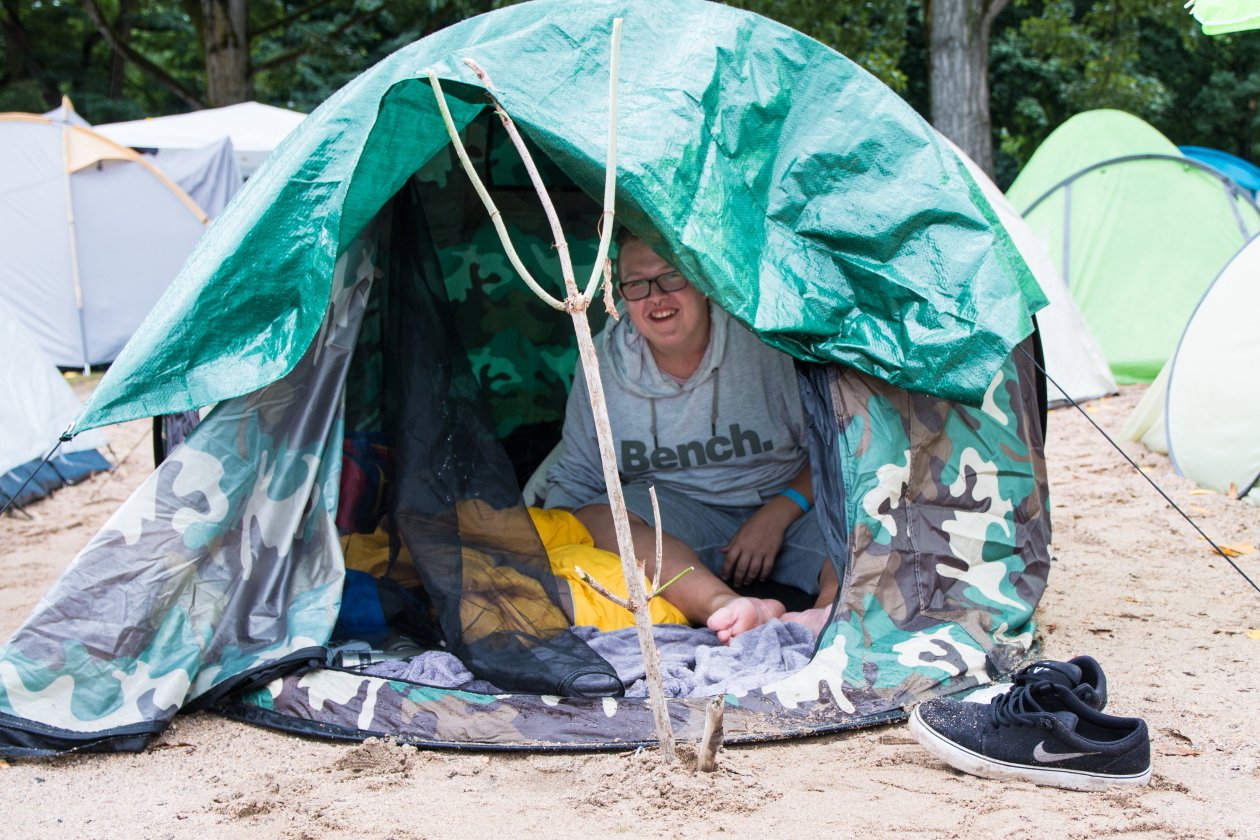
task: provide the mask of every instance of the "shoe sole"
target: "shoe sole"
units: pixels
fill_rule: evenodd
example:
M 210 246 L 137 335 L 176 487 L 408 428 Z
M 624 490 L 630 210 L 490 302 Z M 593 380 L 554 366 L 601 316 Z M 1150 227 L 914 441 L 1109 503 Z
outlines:
M 1030 781 L 1036 784 L 1083 791 L 1101 791 L 1113 786 L 1135 786 L 1148 784 L 1152 770 L 1148 767 L 1138 774 L 1118 775 L 1057 768 L 1036 767 L 992 759 L 961 746 L 944 737 L 920 719 L 917 706 L 909 718 L 908 725 L 911 733 L 919 743 L 933 755 L 956 769 L 981 777 L 1004 780 L 1011 779 Z

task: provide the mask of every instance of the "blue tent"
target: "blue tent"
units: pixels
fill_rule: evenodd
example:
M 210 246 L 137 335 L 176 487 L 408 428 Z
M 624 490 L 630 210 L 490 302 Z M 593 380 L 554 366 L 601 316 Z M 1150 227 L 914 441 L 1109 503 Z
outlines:
M 1179 150 L 1186 156 L 1208 165 L 1227 177 L 1240 187 L 1250 192 L 1254 199 L 1260 191 L 1260 167 L 1244 159 L 1220 150 L 1196 146 L 1178 146 Z

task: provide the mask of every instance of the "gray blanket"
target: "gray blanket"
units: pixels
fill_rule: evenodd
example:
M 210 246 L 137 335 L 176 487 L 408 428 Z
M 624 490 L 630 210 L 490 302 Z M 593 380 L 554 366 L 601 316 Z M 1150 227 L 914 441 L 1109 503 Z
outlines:
M 665 695 L 671 697 L 704 697 L 722 693 L 742 694 L 801 669 L 811 659 L 816 637 L 803 625 L 775 620 L 736 637 L 729 645 L 720 645 L 712 631 L 679 625 L 656 625 L 653 633 L 660 653 Z M 428 651 L 409 659 L 379 662 L 364 667 L 362 671 L 377 676 L 435 686 L 484 693 L 502 693 L 495 687 L 475 678 L 454 655 L 439 651 Z M 634 627 L 606 633 L 591 627 L 575 627 L 572 631 L 612 665 L 626 688 L 626 697 L 646 697 L 644 673 Z

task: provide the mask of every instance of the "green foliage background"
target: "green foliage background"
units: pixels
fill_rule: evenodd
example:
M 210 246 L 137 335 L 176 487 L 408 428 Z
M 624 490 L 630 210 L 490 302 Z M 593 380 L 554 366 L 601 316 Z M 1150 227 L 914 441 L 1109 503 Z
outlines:
M 990 57 L 991 112 L 998 183 L 1005 186 L 1049 132 L 1077 111 L 1108 106 L 1130 111 L 1155 125 L 1176 143 L 1212 146 L 1254 161 L 1260 158 L 1260 31 L 1207 38 L 1180 3 L 1153 3 L 1148 0 L 1015 0 L 998 16 L 992 33 Z M 56 106 L 65 93 L 89 122 L 99 123 L 188 110 L 190 106 L 154 75 L 131 62 L 120 62 L 84 10 L 94 3 L 128 45 L 193 94 L 205 96 L 205 66 L 199 31 L 201 0 L 0 0 L 0 110 L 41 112 Z M 307 112 L 360 72 L 400 46 L 456 21 L 515 1 L 506 0 L 247 0 L 254 99 Z M 772 17 L 839 50 L 880 78 L 927 117 L 927 57 L 923 17 L 925 0 L 730 0 L 730 4 Z

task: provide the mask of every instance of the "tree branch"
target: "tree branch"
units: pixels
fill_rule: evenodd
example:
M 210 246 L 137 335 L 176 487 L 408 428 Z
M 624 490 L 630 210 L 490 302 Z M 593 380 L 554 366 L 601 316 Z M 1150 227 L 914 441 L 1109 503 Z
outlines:
M 110 48 L 117 54 L 165 87 L 194 109 L 202 109 L 206 104 L 193 92 L 152 61 L 121 41 L 104 16 L 95 0 L 79 0 L 80 5 Z
M 20 17 L 20 7 L 15 0 L 5 0 L 0 6 L 0 32 L 4 35 L 8 48 L 5 60 L 10 81 L 29 79 L 38 79 L 43 69 L 41 65 L 36 59 L 31 39 Z M 50 95 L 53 91 L 46 85 L 42 85 Z
M 579 292 L 566 248 L 559 250 L 567 296 L 563 302 L 556 301 L 540 289 L 520 264 L 501 218 L 468 158 L 445 101 L 436 71 L 431 68 L 423 71 L 428 78 L 448 132 L 463 166 L 488 210 L 510 261 L 538 297 L 569 313 L 576 332 L 581 370 L 587 387 L 600 453 L 600 458 L 619 551 L 622 573 L 642 655 L 649 700 L 662 756 L 668 764 L 676 760 L 675 742 L 661 676 L 659 653 L 655 645 L 643 577 L 636 557 L 623 493 L 597 355 L 587 315 L 590 299 Z M 523 162 L 556 235 L 557 245 L 566 241 L 553 207 L 529 152 L 511 120 L 492 94 L 490 98 Z M 603 219 L 611 226 L 615 188 L 615 144 L 610 142 L 607 154 L 605 204 Z M 622 18 L 612 19 L 610 67 L 617 68 Z M 616 71 L 610 73 L 609 132 L 614 135 L 616 125 L 615 92 L 618 80 Z M 594 277 L 600 277 L 607 257 L 607 240 L 603 237 L 595 262 Z M 485 73 L 474 61 L 467 62 L 489 91 L 494 89 Z
M 617 321 L 620 319 L 620 313 L 617 311 L 612 291 L 613 285 L 611 264 L 611 260 L 605 256 L 602 267 L 603 275 L 603 299 L 606 313 L 612 320 Z
M 579 566 L 575 565 L 574 570 L 579 579 L 594 589 L 603 597 L 614 604 L 628 611 L 633 612 L 634 608 L 630 601 L 614 594 Z
M 997 16 L 1009 4 L 1009 0 L 989 0 L 984 6 L 982 10 L 982 32 L 987 39 L 993 23 Z
M 309 43 L 303 46 L 281 53 L 263 62 L 256 64 L 251 70 L 251 77 L 295 60 L 311 52 L 317 47 L 319 43 Z M 320 34 L 321 40 L 327 40 L 345 31 L 353 26 L 371 19 L 383 12 L 383 7 L 368 11 L 347 20 L 329 32 Z
M 531 155 L 524 143 L 515 124 L 502 108 L 499 102 L 493 95 L 494 86 L 485 70 L 469 57 L 463 61 L 485 85 L 496 114 L 500 119 L 511 141 L 520 155 L 528 176 L 535 188 L 554 237 L 553 246 L 557 253 L 567 297 L 565 302 L 568 312 L 577 303 L 578 293 L 569 248 L 556 211 Z
M 688 566 L 664 584 L 657 586 L 655 580 L 653 583 L 653 590 L 646 595 L 648 601 L 649 601 L 663 594 L 666 589 L 690 572 L 694 571 L 695 566 Z M 657 578 L 659 578 L 659 564 L 658 569 Z
M 724 737 L 723 721 L 725 704 L 725 696 L 721 694 L 712 697 L 706 706 L 706 712 L 705 723 L 702 736 L 699 744 L 696 769 L 702 772 L 714 772 L 717 768 L 717 754 L 722 745 Z
M 316 10 L 334 1 L 332 0 L 316 0 L 306 6 L 282 17 L 251 30 L 250 37 L 252 38 L 286 26 L 290 23 L 303 17 Z

